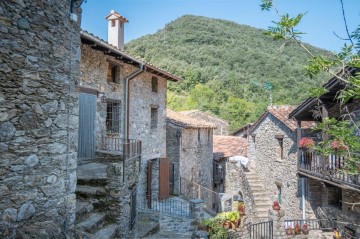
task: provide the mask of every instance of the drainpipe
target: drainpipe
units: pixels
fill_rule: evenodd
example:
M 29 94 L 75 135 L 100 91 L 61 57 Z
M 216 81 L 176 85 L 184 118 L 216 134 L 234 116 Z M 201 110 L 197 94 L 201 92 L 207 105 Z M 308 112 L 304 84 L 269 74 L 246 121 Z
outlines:
M 305 178 L 301 178 L 301 186 L 302 184 L 301 188 L 302 194 L 301 192 L 302 200 L 302 218 L 303 220 L 307 219 L 305 217 L 305 187 L 304 182 L 305 184 Z
M 129 138 L 129 122 L 130 104 L 130 81 L 145 71 L 145 64 L 143 63 L 141 63 L 140 68 L 126 77 L 125 80 L 125 108 L 124 127 L 124 143 L 127 143 L 127 141 Z

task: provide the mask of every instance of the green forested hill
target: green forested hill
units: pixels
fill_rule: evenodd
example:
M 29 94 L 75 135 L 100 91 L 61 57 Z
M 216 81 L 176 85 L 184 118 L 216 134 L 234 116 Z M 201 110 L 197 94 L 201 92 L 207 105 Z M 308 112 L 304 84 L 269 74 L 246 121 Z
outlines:
M 125 48 L 130 54 L 141 58 L 183 78 L 182 82 L 169 84 L 168 101 L 168 107 L 177 110 L 198 109 L 212 113 L 230 122 L 231 128 L 233 130 L 256 119 L 269 104 L 270 91 L 268 87 L 272 84 L 272 96 L 274 104 L 298 104 L 309 95 L 309 89 L 330 78 L 327 76 L 321 75 L 316 79 L 311 80 L 305 76 L 304 66 L 308 60 L 308 56 L 305 51 L 295 44 L 282 45 L 281 41 L 275 41 L 270 37 L 264 34 L 263 30 L 223 20 L 196 16 L 186 15 L 170 23 L 154 34 L 144 36 L 128 43 Z M 320 49 L 308 46 L 313 52 L 329 55 L 330 53 Z

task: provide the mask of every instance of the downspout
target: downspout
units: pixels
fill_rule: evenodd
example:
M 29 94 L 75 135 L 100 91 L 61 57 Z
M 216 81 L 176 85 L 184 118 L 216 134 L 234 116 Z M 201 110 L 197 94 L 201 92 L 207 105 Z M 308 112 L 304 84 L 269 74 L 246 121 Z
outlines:
M 126 77 L 125 80 L 125 108 L 124 127 L 124 144 L 128 141 L 129 137 L 129 123 L 130 105 L 130 81 L 145 71 L 145 64 L 143 63 L 141 63 L 140 68 Z
M 302 199 L 301 204 L 302 202 L 302 219 L 304 220 L 306 219 L 305 212 L 305 187 L 304 182 L 305 184 L 305 178 L 301 178 L 301 186 L 302 184 L 301 188 L 302 194 L 301 192 Z

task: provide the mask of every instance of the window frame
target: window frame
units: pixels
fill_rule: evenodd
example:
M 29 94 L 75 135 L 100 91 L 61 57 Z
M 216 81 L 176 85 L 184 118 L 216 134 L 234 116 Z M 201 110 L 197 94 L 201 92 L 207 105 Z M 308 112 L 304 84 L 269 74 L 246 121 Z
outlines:
M 116 84 L 120 83 L 120 65 L 117 64 L 112 62 L 108 62 L 107 77 L 107 81 L 111 84 Z
M 159 84 L 159 80 L 158 77 L 152 76 L 151 81 L 151 89 L 153 93 L 158 93 Z
M 158 118 L 159 112 L 158 108 L 160 107 L 156 106 L 151 106 L 150 109 L 150 129 L 157 129 L 158 127 Z
M 120 134 L 121 114 L 121 102 L 120 100 L 108 99 L 106 101 L 106 116 L 105 121 L 106 133 L 115 135 Z M 116 109 L 117 107 L 117 112 L 113 109 Z

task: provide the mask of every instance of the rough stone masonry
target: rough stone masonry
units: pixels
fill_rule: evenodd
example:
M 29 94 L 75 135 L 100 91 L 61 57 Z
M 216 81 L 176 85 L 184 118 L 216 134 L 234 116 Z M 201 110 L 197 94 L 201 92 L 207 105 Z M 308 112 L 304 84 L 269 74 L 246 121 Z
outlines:
M 76 160 L 78 123 L 77 94 L 75 90 L 75 83 L 79 77 L 80 45 L 80 32 L 79 21 L 70 20 L 71 1 L 67 0 L 12 0 L 0 2 L 0 183 L 0 238 L 23 238 L 30 235 L 35 238 L 61 238 L 65 231 L 72 228 L 74 221 L 76 177 Z M 78 11 L 78 20 L 80 15 Z

